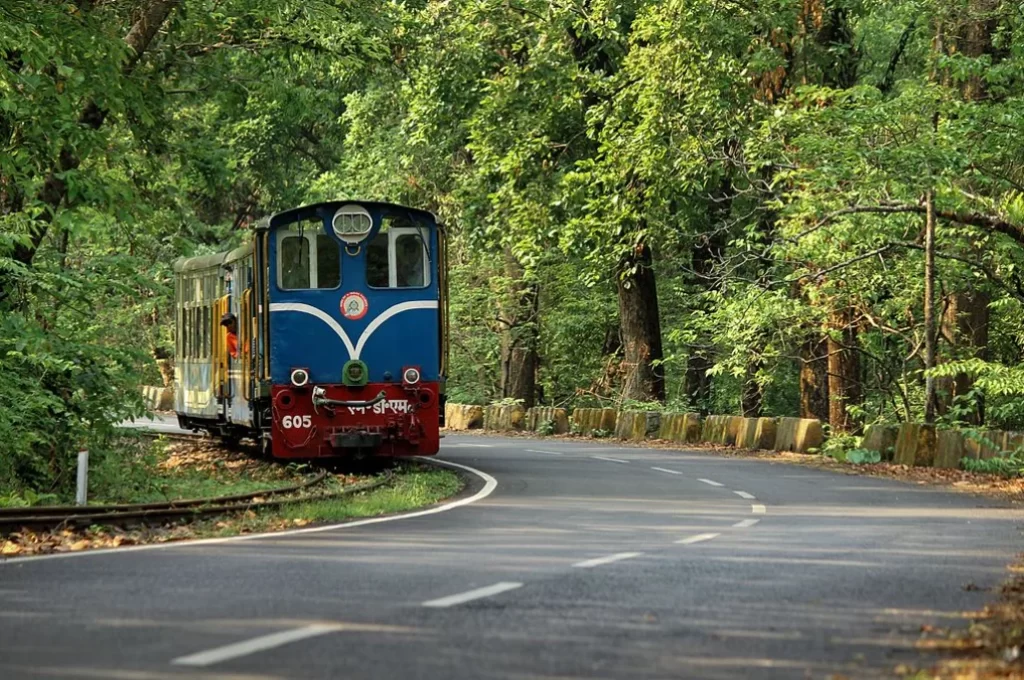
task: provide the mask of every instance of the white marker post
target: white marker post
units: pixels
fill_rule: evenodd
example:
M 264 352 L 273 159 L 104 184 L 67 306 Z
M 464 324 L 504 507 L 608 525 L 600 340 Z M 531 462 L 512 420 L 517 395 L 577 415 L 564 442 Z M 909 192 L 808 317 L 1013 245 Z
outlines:
M 77 466 L 76 505 L 83 506 L 87 504 L 88 468 L 89 452 L 86 450 L 78 452 Z

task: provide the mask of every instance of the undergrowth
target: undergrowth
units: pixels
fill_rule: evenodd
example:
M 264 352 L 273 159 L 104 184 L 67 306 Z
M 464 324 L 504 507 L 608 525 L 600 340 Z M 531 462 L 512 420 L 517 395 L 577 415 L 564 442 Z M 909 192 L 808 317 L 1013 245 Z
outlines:
M 962 458 L 960 462 L 961 468 L 969 472 L 993 474 L 1007 478 L 1011 478 L 1024 476 L 1024 452 L 1014 451 L 992 458 L 986 459 Z
M 90 453 L 88 497 L 90 504 L 155 502 L 178 499 L 189 499 L 249 493 L 286 485 L 302 478 L 302 470 L 289 466 L 276 465 L 251 459 L 241 452 L 233 452 L 227 455 L 213 442 L 177 443 L 127 432 L 122 436 L 112 439 L 104 450 Z M 22 507 L 71 503 L 74 499 L 74 489 L 59 489 L 54 493 L 41 493 L 28 488 L 0 489 L 0 507 Z

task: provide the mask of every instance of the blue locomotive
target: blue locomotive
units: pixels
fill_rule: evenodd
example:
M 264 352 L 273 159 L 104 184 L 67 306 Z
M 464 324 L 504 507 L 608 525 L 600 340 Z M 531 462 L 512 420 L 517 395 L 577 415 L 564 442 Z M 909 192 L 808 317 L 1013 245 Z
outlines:
M 353 454 L 432 455 L 439 450 L 439 428 L 443 425 L 447 346 L 446 233 L 431 213 L 390 203 L 336 200 L 283 211 L 257 223 L 245 245 L 228 252 L 179 260 L 174 264 L 176 307 L 175 408 L 182 428 L 207 431 L 228 439 L 251 437 L 276 458 L 315 458 Z

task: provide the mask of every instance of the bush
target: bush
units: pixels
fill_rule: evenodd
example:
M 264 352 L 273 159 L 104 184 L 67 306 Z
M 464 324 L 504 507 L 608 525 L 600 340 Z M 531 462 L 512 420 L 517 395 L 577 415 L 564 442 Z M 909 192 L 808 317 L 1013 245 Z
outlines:
M 970 472 L 999 475 L 1007 478 L 1011 478 L 1024 476 L 1024 455 L 1019 450 L 993 458 L 985 459 L 962 458 L 960 462 L 960 468 Z
M 554 421 L 550 420 L 544 420 L 538 425 L 537 429 L 537 433 L 543 436 L 549 436 L 555 434 L 555 426 Z
M 29 490 L 39 494 L 55 494 L 69 500 L 74 490 L 77 451 L 88 448 L 95 460 L 101 459 L 115 433 L 115 424 L 127 417 L 140 415 L 144 410 L 133 367 L 139 363 L 132 353 L 102 347 L 88 336 L 76 338 L 73 330 L 64 336 L 63 329 L 47 329 L 32 319 L 17 313 L 8 313 L 0 321 L 0 495 L 24 497 Z
M 846 462 L 853 464 L 870 464 L 879 463 L 883 457 L 879 451 L 858 448 L 854 448 L 846 452 L 845 456 Z
M 831 435 L 825 442 L 820 452 L 838 461 L 843 462 L 848 460 L 848 453 L 854 450 L 859 450 L 860 438 L 855 435 L 842 433 Z

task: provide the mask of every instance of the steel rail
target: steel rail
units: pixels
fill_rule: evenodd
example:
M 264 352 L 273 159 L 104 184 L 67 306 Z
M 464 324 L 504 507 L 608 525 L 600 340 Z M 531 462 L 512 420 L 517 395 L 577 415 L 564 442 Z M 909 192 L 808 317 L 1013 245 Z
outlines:
M 293 497 L 254 502 L 238 502 L 236 497 L 206 499 L 205 505 L 148 508 L 96 513 L 88 512 L 91 507 L 79 508 L 73 513 L 47 515 L 31 514 L 0 517 L 0 535 L 8 534 L 19 529 L 30 528 L 53 528 L 87 526 L 95 524 L 116 525 L 131 523 L 144 523 L 148 520 L 159 520 L 163 522 L 177 518 L 195 518 L 276 507 L 304 502 L 334 499 L 380 487 L 393 481 L 393 474 L 389 471 L 385 477 L 325 494 L 309 494 Z M 326 473 L 322 473 L 314 480 L 294 487 L 293 491 L 308 487 L 326 477 Z M 254 498 L 268 494 L 265 492 L 261 494 L 247 494 L 243 496 Z
M 40 515 L 48 516 L 103 513 L 125 511 L 138 511 L 192 507 L 217 503 L 221 504 L 252 499 L 260 497 L 292 493 L 319 483 L 326 478 L 328 472 L 322 471 L 312 478 L 297 484 L 241 494 L 194 499 L 186 499 L 134 504 L 107 504 L 80 506 L 73 505 L 57 506 L 40 506 L 0 508 L 0 520 L 8 516 Z

